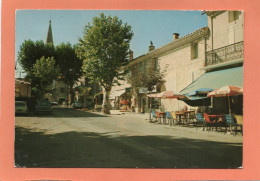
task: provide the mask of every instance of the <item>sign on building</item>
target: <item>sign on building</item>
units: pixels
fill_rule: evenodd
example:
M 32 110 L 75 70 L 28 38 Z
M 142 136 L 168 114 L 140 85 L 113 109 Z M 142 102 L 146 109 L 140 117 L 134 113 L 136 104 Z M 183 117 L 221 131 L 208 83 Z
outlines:
M 139 91 L 140 95 L 142 93 L 148 93 L 148 89 L 146 88 L 140 88 Z

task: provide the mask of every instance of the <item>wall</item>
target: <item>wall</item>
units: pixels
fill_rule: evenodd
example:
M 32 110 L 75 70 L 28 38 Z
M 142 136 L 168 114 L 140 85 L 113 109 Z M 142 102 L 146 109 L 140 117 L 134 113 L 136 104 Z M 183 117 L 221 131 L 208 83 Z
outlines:
M 199 69 L 203 67 L 205 58 L 205 48 L 204 39 L 200 39 L 197 43 L 198 43 L 198 58 L 194 59 L 191 59 L 191 44 L 187 44 L 164 55 L 159 58 L 159 64 L 162 72 L 165 70 L 165 80 L 166 80 L 163 91 L 173 90 L 174 91 L 179 92 L 205 72 Z M 168 111 L 174 111 L 183 108 L 186 104 L 182 101 L 175 99 L 162 99 L 161 102 L 163 107 Z
M 52 86 L 53 86 L 54 91 L 52 92 L 53 96 L 52 95 L 51 101 L 55 101 L 58 102 L 60 98 L 64 98 L 67 99 L 68 97 L 68 86 L 62 81 L 54 81 Z M 62 88 L 64 88 L 62 93 L 61 91 L 60 93 L 60 88 L 64 87 Z
M 18 97 L 31 97 L 31 86 L 27 84 L 16 84 L 15 87 L 15 93 L 16 91 L 15 96 Z
M 217 49 L 228 45 L 243 41 L 244 39 L 243 35 L 244 31 L 244 14 L 242 11 L 240 15 L 239 14 L 239 19 L 232 22 L 229 22 L 229 11 L 225 11 L 225 12 L 213 18 L 213 49 Z M 211 34 L 212 32 L 211 21 L 211 17 L 208 16 L 208 24 L 210 31 L 210 36 L 208 42 L 207 40 L 208 48 L 207 46 L 208 51 L 212 49 L 212 42 L 211 44 L 212 38 Z

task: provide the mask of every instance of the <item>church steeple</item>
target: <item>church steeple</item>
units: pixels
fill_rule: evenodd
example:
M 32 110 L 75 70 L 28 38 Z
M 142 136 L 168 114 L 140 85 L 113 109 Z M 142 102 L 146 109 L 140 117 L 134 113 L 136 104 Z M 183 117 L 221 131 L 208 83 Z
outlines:
M 51 19 L 49 22 L 49 27 L 47 35 L 46 42 L 45 41 L 46 44 L 51 43 L 53 44 L 53 39 L 52 32 L 51 23 Z

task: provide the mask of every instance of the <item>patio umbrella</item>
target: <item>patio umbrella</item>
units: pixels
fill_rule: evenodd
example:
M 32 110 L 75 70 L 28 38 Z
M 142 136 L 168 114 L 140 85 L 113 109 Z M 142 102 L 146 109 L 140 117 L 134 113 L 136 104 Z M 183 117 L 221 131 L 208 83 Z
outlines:
M 170 98 L 185 98 L 185 96 L 179 93 L 172 91 L 166 91 L 164 92 L 151 94 L 147 95 L 148 97 L 153 98 L 165 98 L 163 99 Z M 150 122 L 151 120 L 151 100 L 150 102 Z
M 215 89 L 205 88 L 202 88 L 195 90 L 188 93 L 187 92 L 187 96 L 193 96 L 202 97 L 206 97 L 208 93 L 214 90 Z
M 243 94 L 243 88 L 236 86 L 226 86 L 222 87 L 211 92 L 209 92 L 207 96 L 210 97 L 223 97 L 227 96 L 228 98 L 229 109 L 229 113 L 231 113 L 230 102 L 230 98 L 229 98 L 230 96 L 241 95 Z
M 185 102 L 187 104 L 191 106 L 209 106 L 210 104 L 210 98 L 206 96 L 209 92 L 214 90 L 215 89 L 205 88 L 199 88 L 201 89 L 197 89 L 188 93 L 186 93 L 184 98 L 179 98 L 179 100 L 181 100 Z
M 167 91 L 160 93 L 156 96 L 159 98 L 185 98 L 185 96 L 179 93 L 172 91 Z
M 201 97 L 192 96 L 188 97 L 184 99 L 178 99 L 184 101 L 185 103 L 189 105 L 194 107 L 195 106 L 210 106 L 210 104 L 211 102 L 209 97 Z
M 155 94 L 150 94 L 146 96 L 148 97 L 157 98 L 158 93 L 153 93 Z

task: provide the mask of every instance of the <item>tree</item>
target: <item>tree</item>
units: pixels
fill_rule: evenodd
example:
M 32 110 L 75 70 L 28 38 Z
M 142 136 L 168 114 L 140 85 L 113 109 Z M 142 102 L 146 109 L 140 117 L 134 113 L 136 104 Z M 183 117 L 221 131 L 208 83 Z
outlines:
M 35 94 L 39 94 L 38 90 L 41 91 L 38 86 L 42 82 L 40 82 L 39 78 L 35 77 L 33 67 L 36 63 L 36 59 L 40 59 L 44 56 L 46 58 L 50 57 L 54 57 L 55 61 L 56 61 L 55 66 L 59 66 L 61 75 L 58 77 L 62 80 L 70 87 L 69 93 L 72 94 L 72 86 L 82 75 L 81 66 L 82 68 L 82 60 L 79 59 L 75 53 L 75 47 L 71 46 L 69 43 L 65 44 L 63 43 L 55 47 L 54 47 L 52 43 L 48 43 L 46 44 L 42 41 L 37 41 L 33 42 L 32 40 L 25 40 L 20 48 L 18 55 L 18 61 L 27 74 L 27 78 L 31 81 L 31 84 Z
M 53 57 L 47 57 L 49 58 L 42 57 L 42 58 L 35 61 L 37 62 L 33 65 L 32 74 L 37 81 L 39 83 L 35 86 L 39 89 L 41 97 L 45 93 L 46 87 L 55 79 L 60 75 L 60 71 L 59 67 L 55 66 L 55 62 L 56 63 Z
M 89 22 L 86 26 L 85 25 L 83 38 L 79 39 L 79 43 L 76 52 L 79 58 L 83 59 L 83 66 L 82 68 L 85 75 L 90 80 L 98 82 L 101 87 L 103 91 L 103 98 L 102 111 L 106 114 L 110 114 L 110 108 L 109 95 L 113 84 L 124 78 L 125 72 L 126 71 L 122 71 L 122 67 L 128 64 L 129 45 L 133 35 L 130 25 L 125 24 L 115 16 L 115 17 L 108 16 L 107 18 L 103 13 L 98 17 L 94 17 L 92 22 L 92 26 Z
M 80 95 L 84 97 L 84 106 L 82 106 L 86 109 L 87 98 L 90 94 L 91 88 L 89 87 L 85 87 L 81 86 L 79 87 L 78 87 L 80 94 Z
M 140 87 L 141 88 L 146 88 L 148 92 L 148 93 L 153 91 L 156 86 L 159 86 L 163 84 L 164 82 L 164 71 L 161 72 L 157 61 L 159 61 L 156 59 L 153 59 L 142 62 L 141 64 L 136 64 L 129 67 L 129 73 L 127 77 L 127 80 L 130 84 L 132 88 L 133 93 L 135 98 L 138 99 L 138 95 Z M 139 113 L 141 111 L 139 107 L 138 108 Z
M 32 71 L 33 66 L 36 62 L 36 60 L 42 58 L 43 56 L 46 57 L 51 57 L 55 56 L 55 50 L 53 44 L 44 44 L 44 42 L 42 41 L 38 41 L 34 42 L 31 40 L 25 40 L 21 46 L 19 51 L 18 54 L 18 61 L 19 63 L 26 72 L 30 78 L 31 73 L 33 70 Z
M 19 63 L 23 69 L 26 73 L 26 77 L 30 80 L 32 88 L 32 94 L 37 95 L 41 94 L 41 90 L 39 86 L 41 83 L 39 78 L 35 77 L 35 73 L 33 68 L 36 63 L 36 59 L 37 61 L 43 57 L 51 57 L 55 56 L 55 49 L 52 43 L 46 44 L 45 45 L 43 41 L 37 41 L 33 42 L 32 40 L 25 40 L 21 46 L 18 55 L 17 59 Z
M 56 55 L 55 59 L 57 64 L 60 68 L 61 75 L 60 78 L 62 80 L 68 85 L 69 85 L 69 93 L 71 97 L 71 100 L 69 101 L 73 102 L 73 100 L 72 100 L 74 96 L 71 95 L 73 94 L 72 89 L 74 84 L 82 75 L 81 66 L 82 68 L 82 60 L 78 58 L 75 52 L 75 45 L 73 48 L 70 43 L 65 44 L 63 43 L 62 43 L 55 48 Z

